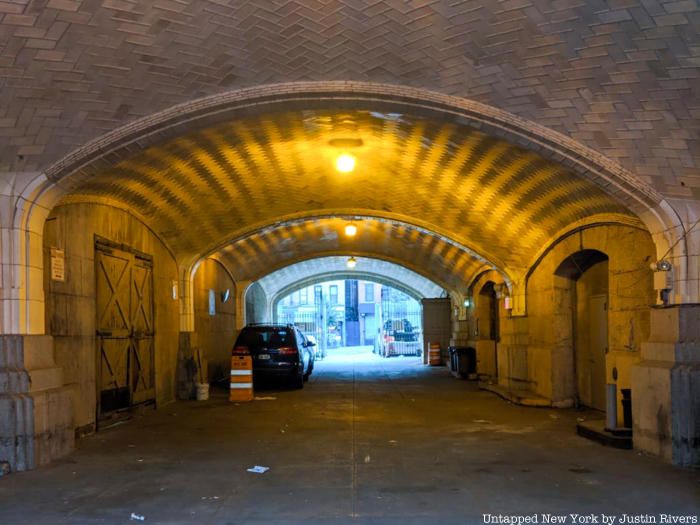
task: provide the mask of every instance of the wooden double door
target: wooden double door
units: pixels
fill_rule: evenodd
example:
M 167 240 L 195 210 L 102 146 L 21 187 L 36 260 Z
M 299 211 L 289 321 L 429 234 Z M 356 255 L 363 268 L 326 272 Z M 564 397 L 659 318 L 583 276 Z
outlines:
M 96 279 L 96 317 L 97 363 L 97 407 L 98 421 L 111 417 L 136 405 L 154 401 L 155 397 L 153 264 L 152 257 L 112 246 L 108 243 L 97 241 L 95 249 Z

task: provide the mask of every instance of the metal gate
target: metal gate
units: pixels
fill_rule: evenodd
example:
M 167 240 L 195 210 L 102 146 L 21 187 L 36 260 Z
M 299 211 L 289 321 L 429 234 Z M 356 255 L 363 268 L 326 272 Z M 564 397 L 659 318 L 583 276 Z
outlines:
M 423 346 L 422 335 L 422 323 L 421 306 L 417 301 L 394 289 L 382 285 L 381 296 L 381 329 L 379 339 L 374 348 L 381 356 L 386 357 L 401 355 L 411 355 L 418 356 L 422 355 Z
M 118 249 L 103 241 L 98 240 L 95 245 L 96 285 L 97 393 L 97 420 L 112 416 L 120 411 L 141 403 L 152 402 L 155 398 L 153 286 L 152 256 Z
M 313 311 L 284 311 L 278 310 L 277 321 L 282 324 L 292 324 L 298 327 L 303 334 L 308 337 L 312 336 L 316 345 L 315 349 L 316 357 L 321 358 L 325 357 L 325 343 L 323 335 L 323 318 L 320 307 L 315 307 Z

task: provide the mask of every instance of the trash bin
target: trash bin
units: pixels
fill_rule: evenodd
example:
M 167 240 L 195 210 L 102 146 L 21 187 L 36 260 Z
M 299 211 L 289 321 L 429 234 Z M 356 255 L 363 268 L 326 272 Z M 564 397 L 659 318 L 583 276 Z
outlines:
M 476 374 L 476 350 L 471 347 L 449 347 L 450 356 L 451 370 L 456 377 L 467 378 Z
M 450 368 L 450 370 L 455 377 L 458 377 L 458 368 L 456 351 L 456 347 L 450 346 L 448 349 Z

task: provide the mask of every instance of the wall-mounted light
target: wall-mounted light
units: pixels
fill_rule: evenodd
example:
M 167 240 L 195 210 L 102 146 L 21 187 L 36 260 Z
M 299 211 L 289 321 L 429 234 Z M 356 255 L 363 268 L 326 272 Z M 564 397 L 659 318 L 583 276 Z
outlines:
M 471 305 L 471 299 L 467 297 L 467 298 L 464 299 L 463 305 L 465 308 L 469 308 Z
M 652 270 L 657 271 L 662 271 L 666 272 L 671 270 L 672 268 L 672 264 L 667 260 L 664 259 L 662 260 L 657 261 L 651 265 Z
M 355 268 L 357 264 L 357 259 L 356 261 L 355 257 L 351 257 L 347 259 L 346 265 L 349 269 L 353 269 Z
M 512 300 L 511 296 L 505 296 L 504 299 L 504 308 L 507 310 L 512 310 Z
M 354 237 L 357 233 L 357 227 L 354 223 L 350 223 L 345 226 L 345 227 L 344 231 L 346 236 L 349 237 Z
M 347 173 L 352 172 L 355 168 L 356 162 L 356 158 L 350 154 L 345 153 L 340 155 L 336 159 L 335 166 L 337 170 L 341 173 Z

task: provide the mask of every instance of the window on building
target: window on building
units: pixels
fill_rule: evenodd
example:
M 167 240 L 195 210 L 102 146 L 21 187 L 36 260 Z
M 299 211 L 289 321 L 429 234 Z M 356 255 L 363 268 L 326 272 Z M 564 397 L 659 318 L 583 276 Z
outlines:
M 314 304 L 322 304 L 322 286 L 320 285 L 315 285 L 314 288 Z
M 300 295 L 299 291 L 297 291 L 290 295 L 291 299 L 291 306 L 298 305 L 300 300 Z
M 339 303 L 338 302 L 338 286 L 336 285 L 331 285 L 329 289 L 330 301 L 330 303 L 334 305 Z
M 365 283 L 365 302 L 374 302 L 374 284 L 372 283 Z
M 308 288 L 303 288 L 300 292 L 300 304 L 303 305 L 307 305 L 308 303 Z

